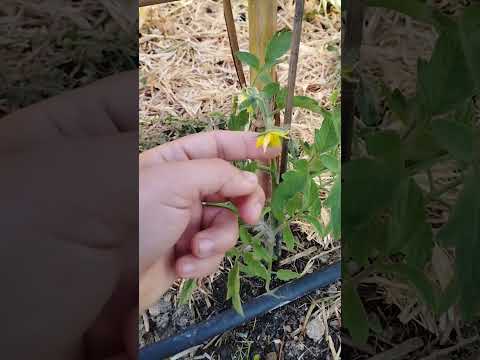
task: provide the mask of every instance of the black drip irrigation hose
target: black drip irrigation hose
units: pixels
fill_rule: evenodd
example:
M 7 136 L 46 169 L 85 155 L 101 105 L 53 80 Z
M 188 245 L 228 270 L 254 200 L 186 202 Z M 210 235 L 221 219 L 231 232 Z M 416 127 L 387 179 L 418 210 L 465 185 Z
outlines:
M 147 346 L 141 349 L 139 359 L 142 360 L 161 360 L 203 343 L 215 336 L 230 330 L 256 317 L 288 304 L 318 289 L 326 286 L 339 280 L 341 275 L 341 266 L 339 262 L 324 269 L 323 269 L 283 285 L 268 293 L 262 295 L 243 305 L 244 317 L 235 312 L 233 309 L 225 311 L 213 318 L 192 326 L 180 334 Z

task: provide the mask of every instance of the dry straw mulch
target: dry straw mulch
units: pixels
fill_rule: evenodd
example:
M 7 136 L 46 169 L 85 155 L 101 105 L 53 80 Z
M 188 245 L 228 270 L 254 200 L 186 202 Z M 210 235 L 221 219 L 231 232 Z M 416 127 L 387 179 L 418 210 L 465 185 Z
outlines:
M 140 40 L 140 62 L 141 66 L 140 111 L 141 119 L 156 117 L 160 119 L 170 116 L 178 118 L 191 118 L 207 121 L 213 112 L 230 113 L 232 95 L 237 94 L 239 89 L 226 31 L 221 1 L 204 0 L 200 1 L 184 0 L 173 4 L 153 6 L 147 12 L 145 20 L 141 27 L 142 36 Z M 323 11 L 319 0 L 307 0 L 305 10 L 307 19 L 304 23 L 300 54 L 296 93 L 300 95 L 308 95 L 318 100 L 322 104 L 328 106 L 331 93 L 339 87 L 340 63 L 340 17 L 338 13 L 332 12 L 324 16 L 317 15 Z M 312 131 L 321 125 L 321 116 L 302 111 L 295 111 L 293 125 L 294 132 L 307 140 L 311 140 Z M 247 0 L 232 1 L 234 15 L 239 39 L 240 49 L 248 50 Z M 279 0 L 278 28 L 292 27 L 294 10 L 291 1 Z M 286 86 L 288 63 L 285 62 L 278 67 L 279 81 Z

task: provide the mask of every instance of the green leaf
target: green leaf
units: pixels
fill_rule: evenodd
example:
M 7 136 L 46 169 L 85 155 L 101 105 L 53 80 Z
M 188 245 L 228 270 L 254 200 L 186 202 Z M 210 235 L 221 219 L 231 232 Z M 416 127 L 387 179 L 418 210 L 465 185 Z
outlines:
M 359 345 L 364 344 L 367 342 L 369 334 L 368 318 L 365 309 L 356 289 L 350 280 L 344 283 L 342 290 L 342 321 L 344 325 L 350 332 L 353 342 Z
M 285 216 L 284 211 L 287 201 L 294 197 L 295 194 L 303 192 L 305 188 L 308 178 L 305 172 L 295 171 L 292 170 L 287 172 L 283 175 L 283 180 L 277 187 L 274 191 L 272 195 L 272 199 L 271 204 L 272 212 L 275 217 L 279 222 L 283 222 Z
M 240 241 L 244 244 L 250 245 L 253 244 L 253 239 L 249 232 L 248 231 L 244 226 L 240 226 L 239 229 L 239 233 Z
M 392 208 L 388 231 L 388 244 L 387 248 L 390 253 L 394 253 L 402 249 L 410 241 L 414 239 L 420 239 L 419 235 L 423 233 L 426 222 L 425 205 L 422 191 L 413 179 L 406 178 L 395 191 L 392 203 Z
M 340 171 L 340 160 L 335 156 L 334 156 L 327 154 L 322 154 L 324 155 L 320 155 L 320 159 L 326 168 L 335 174 L 338 174 Z
M 292 197 L 292 198 L 287 201 L 285 205 L 285 209 L 287 213 L 290 217 L 294 217 L 296 213 L 297 212 L 303 209 L 303 198 L 302 194 L 298 193 Z
M 372 84 L 365 84 L 365 80 L 361 79 L 360 84 L 360 90 L 356 94 L 356 102 L 358 105 L 359 110 L 361 119 L 364 124 L 368 126 L 376 126 L 379 122 L 379 115 L 375 103 L 375 98 L 379 98 L 374 93 L 372 88 Z
M 307 96 L 294 96 L 293 103 L 294 107 L 297 107 L 309 110 L 316 113 L 321 113 L 323 109 L 320 106 L 318 102 L 314 99 Z
M 260 79 L 263 83 L 267 85 L 274 82 L 270 74 L 266 71 L 261 71 L 258 75 L 258 79 Z
M 249 160 L 242 162 L 241 163 L 236 165 L 242 170 L 245 171 L 253 172 L 255 173 L 257 171 L 258 167 L 258 163 L 255 161 L 247 161 Z
M 345 163 L 342 167 L 343 182 L 341 188 L 342 194 L 342 198 L 348 199 L 342 208 L 342 228 L 343 232 L 347 231 L 351 235 L 356 227 L 369 221 L 377 215 L 381 211 L 389 207 L 396 189 L 406 175 L 400 167 L 391 163 L 386 163 L 378 160 L 362 158 L 364 159 L 355 159 Z
M 480 193 L 478 190 L 478 180 L 480 173 L 479 168 L 474 168 L 467 173 L 463 189 L 459 196 L 455 207 L 447 224 L 443 226 L 438 234 L 437 238 L 445 247 L 455 247 L 456 263 L 456 275 L 461 296 L 460 301 L 462 310 L 467 319 L 471 319 L 477 309 L 478 303 L 480 296 L 480 266 L 478 266 L 478 254 L 480 254 Z
M 227 125 L 229 130 L 236 131 L 244 131 L 246 126 L 249 122 L 249 115 L 246 109 L 240 112 L 240 113 L 231 115 Z
M 388 131 L 376 132 L 371 135 L 367 137 L 366 141 L 367 149 L 369 155 L 382 159 L 396 161 L 396 162 L 401 161 L 403 153 L 402 152 L 402 143 L 400 137 L 396 131 Z
M 278 270 L 276 273 L 277 278 L 282 281 L 290 281 L 290 280 L 299 278 L 302 275 L 300 274 L 290 270 L 286 270 L 280 269 L 282 270 Z
M 474 92 L 474 84 L 462 46 L 459 31 L 457 26 L 452 26 L 448 31 L 443 31 L 437 41 L 431 58 L 429 63 L 419 59 L 418 66 L 418 79 L 417 94 L 423 99 L 430 113 L 435 115 L 445 113 L 452 110 L 467 98 L 472 96 Z
M 252 68 L 256 70 L 260 69 L 260 62 L 258 58 L 255 55 L 248 52 L 242 52 L 240 51 L 236 53 L 236 57 L 243 63 L 244 63 L 248 65 Z
M 228 275 L 227 286 L 227 300 L 232 299 L 232 304 L 237 313 L 244 316 L 244 314 L 241 302 L 240 293 L 240 262 L 236 261 L 233 267 L 230 271 Z
M 246 253 L 244 256 L 244 260 L 246 265 L 249 270 L 250 273 L 267 281 L 270 277 L 269 273 L 265 266 L 258 260 L 255 259 L 251 253 Z
M 480 62 L 480 44 L 478 40 L 480 36 L 480 6 L 476 4 L 468 7 L 463 13 L 462 17 L 459 22 L 460 24 L 460 31 L 463 50 L 466 56 L 467 62 L 467 66 L 469 67 L 470 73 L 478 93 L 480 89 L 480 70 L 478 65 Z
M 278 92 L 276 98 L 276 108 L 280 110 L 285 108 L 286 104 L 286 99 L 288 91 L 288 89 L 286 88 L 281 88 Z
M 339 145 L 339 138 L 337 137 L 337 133 L 332 118 L 325 117 L 323 121 L 320 129 L 315 129 L 315 148 L 318 154 L 324 153 Z
M 437 120 L 432 123 L 433 135 L 437 142 L 457 160 L 461 161 L 470 162 L 473 160 L 473 144 L 474 140 L 471 127 L 458 121 L 450 120 Z
M 179 297 L 179 304 L 182 305 L 188 304 L 189 301 L 193 293 L 193 292 L 197 286 L 197 284 L 195 279 L 187 279 L 183 282 Z
M 275 34 L 268 44 L 266 49 L 265 58 L 265 64 L 269 66 L 273 66 L 277 61 L 281 57 L 286 54 L 289 49 L 291 45 L 292 31 L 280 31 Z
M 340 239 L 341 235 L 341 202 L 342 204 L 341 197 L 341 179 L 339 175 L 336 179 L 334 184 L 330 191 L 330 192 L 325 203 L 328 208 L 330 208 L 330 226 L 332 230 L 333 236 L 336 240 Z
M 283 232 L 283 239 L 286 246 L 289 251 L 293 251 L 295 246 L 297 242 L 290 228 L 288 225 L 284 227 Z
M 275 82 L 272 82 L 270 83 L 264 87 L 262 91 L 270 98 L 274 97 L 273 96 L 277 95 L 280 90 L 280 86 L 279 84 Z
M 269 253 L 262 245 L 260 241 L 259 240 L 253 243 L 253 251 L 254 257 L 260 260 L 270 261 L 272 257 Z
M 397 89 L 396 89 L 387 96 L 387 100 L 389 107 L 392 111 L 392 112 L 396 114 L 403 123 L 406 123 L 408 114 L 408 104 L 406 99 L 404 95 Z

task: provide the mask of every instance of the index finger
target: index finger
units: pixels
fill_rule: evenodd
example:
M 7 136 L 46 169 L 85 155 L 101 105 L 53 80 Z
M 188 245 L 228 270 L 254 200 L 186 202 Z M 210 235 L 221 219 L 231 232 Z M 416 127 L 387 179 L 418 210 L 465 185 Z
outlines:
M 201 133 L 187 136 L 144 152 L 141 156 L 141 167 L 147 167 L 166 162 L 191 160 L 196 159 L 207 159 L 218 158 L 229 161 L 250 159 L 253 160 L 268 160 L 278 156 L 281 152 L 281 147 L 267 148 L 266 152 L 256 146 L 257 133 L 253 132 L 227 131 L 224 130 Z
M 83 138 L 114 135 L 127 132 L 138 131 L 138 96 L 127 90 L 138 87 L 138 70 L 133 70 L 110 76 L 83 87 L 72 90 L 50 98 L 17 111 L 0 119 L 0 149 L 16 150 L 30 148 L 41 143 L 46 144 L 67 138 Z

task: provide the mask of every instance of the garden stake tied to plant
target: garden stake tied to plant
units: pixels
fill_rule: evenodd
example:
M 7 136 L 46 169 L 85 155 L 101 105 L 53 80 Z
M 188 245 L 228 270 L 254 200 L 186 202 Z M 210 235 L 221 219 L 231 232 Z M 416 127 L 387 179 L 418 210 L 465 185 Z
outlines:
M 227 259 L 232 265 L 228 275 L 226 296 L 239 316 L 235 321 L 229 322 L 229 329 L 222 328 L 218 331 L 227 331 L 249 319 L 245 315 L 240 296 L 240 275 L 262 279 L 265 283 L 266 295 L 276 299 L 260 311 L 251 304 L 247 304 L 249 315 L 258 316 L 339 279 L 341 273 L 337 264 L 330 271 L 313 273 L 309 290 L 302 289 L 303 274 L 287 269 L 278 269 L 277 263 L 282 243 L 287 252 L 293 252 L 298 242 L 289 225 L 294 221 L 302 221 L 312 225 L 319 237 L 331 236 L 338 241 L 340 237 L 340 161 L 339 157 L 340 129 L 340 112 L 335 100 L 333 109 L 329 111 L 322 108 L 316 100 L 306 96 L 295 96 L 294 92 L 301 36 L 304 7 L 304 0 L 296 0 L 293 31 L 286 29 L 275 32 L 277 6 L 274 0 L 249 0 L 250 51 L 238 51 L 238 44 L 230 1 L 224 0 L 224 11 L 231 48 L 241 89 L 241 93 L 233 97 L 233 105 L 227 127 L 232 131 L 258 130 L 257 147 L 265 151 L 269 147 L 283 146 L 281 160 L 268 163 L 258 163 L 254 161 L 239 161 L 234 164 L 244 171 L 256 172 L 263 180 L 268 179 L 269 184 L 261 183 L 267 195 L 267 205 L 263 212 L 262 220 L 255 227 L 239 223 L 240 238 L 238 245 L 227 253 Z M 323 115 L 324 120 L 320 129 L 316 129 L 314 142 L 300 144 L 291 136 L 290 127 L 294 107 L 302 108 Z M 291 48 L 287 88 L 277 82 L 275 68 Z M 183 280 L 178 303 L 187 304 L 196 286 L 196 280 Z M 279 298 L 280 290 L 270 290 L 273 275 L 280 281 L 290 281 L 290 290 Z M 250 70 L 250 85 L 246 85 L 242 64 L 248 65 Z M 330 213 L 330 219 L 326 225 L 320 220 L 322 208 Z M 320 191 L 330 191 L 327 199 L 322 201 L 320 197 Z M 206 204 L 204 205 L 228 207 L 235 211 L 232 204 Z M 283 125 L 279 124 L 282 110 L 285 114 Z M 188 340 L 189 347 L 198 344 Z M 328 180 L 319 178 L 328 174 Z M 208 321 L 210 325 L 215 322 L 215 318 Z

